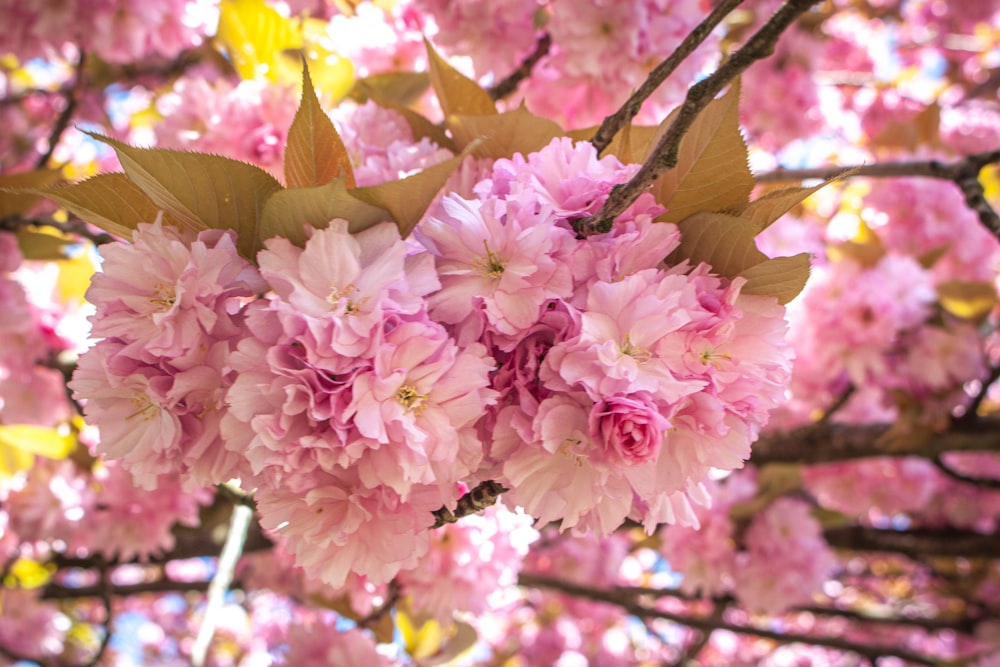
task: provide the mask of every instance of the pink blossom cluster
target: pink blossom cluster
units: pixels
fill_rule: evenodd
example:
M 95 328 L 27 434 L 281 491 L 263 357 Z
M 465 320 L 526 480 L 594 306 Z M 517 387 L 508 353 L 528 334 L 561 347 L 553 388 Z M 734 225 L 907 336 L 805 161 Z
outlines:
M 383 582 L 403 568 L 415 566 L 427 547 L 432 511 L 457 501 L 460 482 L 476 470 L 483 455 L 475 427 L 484 407 L 496 399 L 488 384 L 492 362 L 480 343 L 459 347 L 442 326 L 429 318 L 423 297 L 439 284 L 429 255 L 408 256 L 394 224 L 383 224 L 351 236 L 344 221 L 333 221 L 328 229 L 315 231 L 303 250 L 280 238 L 270 239 L 258 257 L 262 274 L 274 293 L 251 305 L 246 324 L 248 333 L 230 362 L 238 377 L 228 393 L 229 413 L 222 429 L 229 448 L 244 455 L 250 466 L 264 526 L 282 533 L 300 565 L 329 584 L 340 587 L 351 570 Z
M 291 126 L 298 104 L 293 90 L 262 80 L 247 80 L 234 84 L 223 77 L 211 82 L 205 78 L 188 76 L 177 81 L 172 89 L 158 98 L 154 107 L 163 118 L 153 126 L 156 143 L 162 147 L 218 154 L 259 165 L 281 179 L 287 130 Z
M 340 118 L 339 133 L 348 151 L 356 183 L 359 187 L 374 185 L 407 177 L 451 157 L 452 153 L 425 137 L 418 141 L 414 140 L 412 129 L 400 113 L 391 109 L 387 109 L 370 101 L 357 107 L 342 111 L 347 105 L 340 106 L 336 113 Z
M 620 218 L 612 233 L 578 241 L 570 224 L 599 208 L 613 184 L 626 180 L 633 170 L 609 156 L 599 161 L 591 145 L 562 139 L 525 158 L 498 161 L 491 176 L 476 187 L 480 198 L 468 200 L 452 195 L 417 229 L 417 237 L 434 256 L 442 287 L 429 298 L 431 315 L 451 326 L 459 340 L 482 340 L 500 364 L 493 383 L 501 398 L 489 416 L 491 474 L 512 489 L 507 498 L 544 522 L 561 521 L 563 527 L 609 533 L 630 516 L 651 529 L 661 522 L 695 523 L 690 504 L 707 500 L 698 484 L 710 468 L 731 469 L 741 466 L 768 411 L 780 401 L 790 365 L 784 335 L 783 309 L 770 299 L 742 296 L 740 280 L 723 281 L 703 265 L 687 273 L 661 264 L 680 241 L 676 226 L 652 221 L 661 211 L 650 198 L 642 198 Z
M 238 475 L 241 460 L 223 446 L 219 428 L 224 410 L 224 393 L 234 377 L 228 358 L 243 334 L 243 304 L 266 288 L 255 268 L 237 254 L 234 233 L 211 230 L 195 235 L 159 223 L 139 225 L 131 244 L 117 243 L 102 247 L 103 271 L 95 276 L 86 296 L 98 308 L 92 319 L 92 335 L 100 340 L 82 357 L 70 386 L 78 399 L 86 401 L 87 421 L 101 428 L 100 452 L 123 463 L 141 488 L 156 488 L 160 475 L 177 472 L 196 486 L 221 482 Z
M 750 502 L 756 489 L 753 480 L 738 472 L 713 489 L 713 498 L 719 501 L 710 509 L 698 509 L 703 529 L 695 530 L 681 526 L 667 527 L 663 532 L 661 550 L 670 567 L 682 574 L 681 590 L 712 597 L 732 592 L 746 608 L 767 613 L 778 613 L 796 605 L 807 604 L 836 569 L 837 560 L 824 539 L 819 522 L 811 516 L 809 503 L 798 499 L 781 497 L 754 515 L 745 529 L 738 530 L 731 515 L 741 503 Z
M 40 2 L 20 2 L 16 0 L 3 0 L 0 4 L 0 12 L 5 18 L 5 32 L 3 53 L 9 53 L 22 60 L 63 54 L 65 49 L 74 47 L 95 53 L 108 62 L 128 63 L 152 56 L 175 57 L 184 49 L 199 45 L 213 27 L 211 5 L 208 1 L 173 0 L 152 3 L 135 0 L 44 0 Z

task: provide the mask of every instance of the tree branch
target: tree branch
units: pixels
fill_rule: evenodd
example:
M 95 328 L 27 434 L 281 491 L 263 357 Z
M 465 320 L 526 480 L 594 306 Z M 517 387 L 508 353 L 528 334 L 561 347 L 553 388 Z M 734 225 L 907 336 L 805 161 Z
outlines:
M 50 134 L 46 151 L 38 158 L 35 164 L 35 169 L 41 169 L 45 167 L 52 156 L 63 134 L 67 129 L 78 104 L 84 85 L 84 69 L 86 61 L 86 53 L 81 47 L 75 71 L 74 81 L 64 95 L 65 105 L 54 125 Z
M 944 162 L 935 160 L 891 162 L 849 167 L 798 169 L 778 169 L 756 176 L 757 183 L 794 181 L 832 178 L 833 176 L 886 178 L 897 177 L 923 177 L 952 181 L 961 191 L 969 208 L 975 212 L 984 226 L 1000 239 L 1000 217 L 985 198 L 984 190 L 978 179 L 979 172 L 985 165 L 1000 162 L 1000 149 L 991 151 L 973 154 L 952 162 Z M 851 170 L 846 175 L 844 170 Z
M 676 117 L 642 166 L 629 182 L 614 187 L 601 209 L 593 217 L 581 220 L 576 226 L 578 232 L 585 235 L 610 231 L 615 218 L 633 203 L 657 178 L 661 173 L 677 165 L 680 145 L 682 139 L 698 115 L 725 86 L 755 62 L 772 54 L 777 40 L 783 31 L 799 16 L 821 0 L 787 0 L 773 16 L 738 50 L 729 57 L 713 74 L 690 87 L 685 100 Z
M 891 656 L 922 665 L 935 665 L 939 662 L 933 658 L 897 647 L 868 645 L 850 641 L 841 638 L 788 632 L 783 633 L 750 626 L 732 623 L 710 617 L 685 615 L 652 608 L 640 603 L 632 597 L 614 589 L 608 590 L 597 589 L 558 579 L 522 572 L 519 576 L 519 585 L 540 588 L 546 588 L 585 599 L 612 604 L 641 619 L 659 618 L 705 632 L 723 630 L 738 634 L 760 637 L 785 644 L 802 643 L 855 653 L 872 661 Z
M 971 451 L 985 451 L 1000 452 L 1000 419 L 981 418 L 967 424 L 959 424 L 942 433 L 932 434 L 928 438 L 923 431 L 908 442 L 900 438 L 889 439 L 884 437 L 892 428 L 892 424 L 848 424 L 820 422 L 790 431 L 765 434 L 753 445 L 750 462 L 757 465 L 772 463 L 796 463 L 809 464 L 828 463 L 880 456 L 921 456 L 930 458 L 948 452 Z
M 15 215 L 0 219 L 0 231 L 15 232 L 27 227 L 46 227 L 87 240 L 98 246 L 116 241 L 115 236 L 102 232 L 92 232 L 84 221 L 75 217 L 65 223 L 46 217 L 30 217 Z
M 856 551 L 897 553 L 916 559 L 934 556 L 973 558 L 1000 558 L 1000 533 L 985 534 L 949 529 L 944 530 L 914 529 L 902 531 L 878 529 L 864 526 L 849 526 L 824 530 L 824 537 L 831 547 Z
M 936 456 L 931 459 L 936 468 L 945 475 L 953 480 L 972 485 L 986 489 L 1000 490 L 1000 479 L 992 478 L 977 477 L 966 475 L 952 468 L 945 462 L 941 456 Z
M 697 26 L 685 38 L 675 51 L 652 70 L 644 82 L 615 113 L 605 118 L 591 140 L 598 154 L 602 152 L 609 145 L 616 134 L 638 114 L 644 102 L 711 33 L 727 15 L 743 2 L 743 0 L 724 0 Z
M 533 50 L 514 71 L 488 90 L 491 100 L 497 101 L 506 97 L 513 93 L 522 81 L 529 78 L 535 66 L 550 50 L 552 41 L 550 34 L 546 32 L 539 37 Z

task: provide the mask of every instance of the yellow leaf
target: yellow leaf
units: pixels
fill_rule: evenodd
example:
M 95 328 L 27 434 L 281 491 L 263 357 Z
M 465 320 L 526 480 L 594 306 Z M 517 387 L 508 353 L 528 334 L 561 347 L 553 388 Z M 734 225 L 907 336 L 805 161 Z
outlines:
M 410 234 L 449 177 L 467 156 L 463 153 L 453 158 L 437 164 L 407 178 L 378 185 L 354 189 L 349 192 L 353 197 L 388 211 L 399 228 L 400 234 L 404 238 Z
M 278 60 L 283 50 L 302 48 L 302 36 L 291 20 L 284 17 L 262 0 L 221 0 L 217 39 L 226 49 L 238 74 L 245 79 L 253 79 L 263 75 L 273 81 L 278 80 L 279 74 Z
M 606 149 L 602 152 L 602 156 L 607 155 L 615 155 L 622 163 L 641 163 L 645 160 L 660 134 L 665 130 L 666 122 L 662 126 L 626 125 L 614 136 Z M 677 112 L 673 112 L 668 116 L 668 120 L 672 120 Z
M 46 585 L 55 571 L 55 566 L 50 564 L 43 564 L 27 558 L 17 558 L 10 566 L 3 584 L 10 588 L 34 589 Z
M 207 229 L 234 229 L 237 233 L 239 254 L 253 262 L 260 243 L 258 224 L 264 203 L 274 193 L 282 189 L 280 183 L 264 170 L 250 164 L 215 155 L 160 149 L 136 148 L 107 137 L 92 135 L 114 148 L 129 179 L 143 191 L 155 205 L 161 207 L 176 220 L 181 227 L 196 231 Z
M 57 460 L 67 457 L 76 446 L 76 440 L 72 433 L 63 433 L 56 429 L 32 425 L 0 425 L 0 477 L 9 477 L 23 470 L 31 469 L 35 455 Z
M 997 303 L 997 296 L 996 291 L 992 283 L 983 281 L 971 281 L 953 280 L 941 283 L 937 285 L 938 298 L 943 308 L 952 314 L 960 318 L 980 323 L 990 312 Z
M 699 114 L 680 143 L 677 166 L 659 177 L 652 188 L 657 201 L 669 209 L 659 220 L 678 222 L 699 211 L 738 212 L 747 206 L 754 183 L 748 164 L 748 152 L 739 128 L 739 87 L 738 82 L 722 97 L 713 101 Z
M 95 176 L 72 185 L 57 187 L 38 191 L 81 218 L 109 233 L 121 237 L 130 238 L 140 222 L 151 223 L 155 221 L 160 209 L 143 191 L 124 174 L 112 173 Z M 171 216 L 165 216 L 164 223 L 180 226 Z
M 261 217 L 260 232 L 262 240 L 275 237 L 282 237 L 301 247 L 307 239 L 305 226 L 319 229 L 326 228 L 333 218 L 346 219 L 349 224 L 348 228 L 351 233 L 359 232 L 380 222 L 393 220 L 388 210 L 355 198 L 346 188 L 342 180 L 334 179 L 325 185 L 311 188 L 293 188 L 281 190 L 270 197 L 264 206 Z
M 779 303 L 786 304 L 793 299 L 802 291 L 808 278 L 810 269 L 810 257 L 808 253 L 803 253 L 790 257 L 779 257 L 768 259 L 745 270 L 741 274 L 747 281 L 742 290 L 742 294 L 748 294 L 777 297 Z
M 853 261 L 863 268 L 871 268 L 878 264 L 886 253 L 886 249 L 879 239 L 875 236 L 873 241 L 865 242 L 850 241 L 827 245 L 827 255 L 831 261 L 842 261 L 846 260 Z
M 427 52 L 431 84 L 436 92 L 439 102 L 446 119 L 454 115 L 485 115 L 497 113 L 495 105 L 488 93 L 475 82 L 456 70 L 436 53 L 429 41 L 425 40 Z
M 0 200 L 0 219 L 12 216 L 25 214 L 42 199 L 37 189 L 49 187 L 59 179 L 60 175 L 57 170 L 36 170 L 27 172 L 11 174 L 0 174 L 0 191 L 4 192 Z
M 421 667 L 452 667 L 474 647 L 478 639 L 478 634 L 473 626 L 461 621 L 455 621 L 454 626 L 450 631 L 448 639 L 443 650 L 432 657 L 418 661 Z
M 508 158 L 517 153 L 524 155 L 537 151 L 550 143 L 554 138 L 564 136 L 564 132 L 560 126 L 554 122 L 534 115 L 522 106 L 514 110 L 498 114 L 479 115 L 475 116 L 459 115 L 448 117 L 447 124 L 459 149 L 464 149 L 478 139 L 482 140 L 471 153 L 478 157 L 486 157 L 495 159 Z
M 318 92 L 329 102 L 336 103 L 345 98 L 355 86 L 355 72 L 353 63 L 348 59 L 336 53 L 314 45 L 309 45 L 305 50 L 306 57 Z
M 57 289 L 63 301 L 69 303 L 82 304 L 85 300 L 84 296 L 95 270 L 90 252 L 82 251 L 77 253 L 72 257 L 59 262 L 59 273 L 57 281 Z
M 702 262 L 709 264 L 715 273 L 731 278 L 743 274 L 750 268 L 768 260 L 768 257 L 758 250 L 754 240 L 757 231 L 752 222 L 739 217 L 717 213 L 702 212 L 689 217 L 678 224 L 682 235 L 680 245 L 667 261 L 673 265 L 684 259 L 689 259 L 695 267 Z
M 433 655 L 439 651 L 444 639 L 443 631 L 439 622 L 433 619 L 418 623 L 407 611 L 400 609 L 396 615 L 396 622 L 404 641 L 407 652 L 417 661 Z
M 284 172 L 287 185 L 292 188 L 302 188 L 323 185 L 337 177 L 344 179 L 349 188 L 354 186 L 354 177 L 348 152 L 333 123 L 321 108 L 313 87 L 308 66 L 303 65 L 303 81 L 302 101 L 289 130 L 284 156 Z

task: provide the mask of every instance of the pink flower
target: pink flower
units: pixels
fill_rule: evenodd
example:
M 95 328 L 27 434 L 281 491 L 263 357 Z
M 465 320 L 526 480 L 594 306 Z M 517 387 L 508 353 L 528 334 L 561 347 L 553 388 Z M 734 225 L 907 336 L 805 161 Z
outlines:
M 629 396 L 612 396 L 594 405 L 590 412 L 588 423 L 591 437 L 597 442 L 602 444 L 606 456 L 611 460 L 619 461 L 625 464 L 643 463 L 657 457 L 663 440 L 665 430 L 670 427 L 670 422 L 646 396 L 636 394 Z

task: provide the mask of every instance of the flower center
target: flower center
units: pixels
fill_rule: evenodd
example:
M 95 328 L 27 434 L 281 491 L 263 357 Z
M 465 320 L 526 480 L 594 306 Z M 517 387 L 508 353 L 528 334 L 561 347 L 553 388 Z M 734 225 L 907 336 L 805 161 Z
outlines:
M 356 298 L 358 291 L 355 285 L 351 283 L 342 290 L 335 285 L 331 285 L 331 290 L 326 299 L 331 305 L 337 305 L 344 299 L 344 310 L 345 314 L 350 315 L 356 313 L 361 310 L 361 306 L 368 300 L 368 297 Z
M 148 396 L 141 392 L 135 391 L 129 400 L 135 408 L 134 412 L 128 415 L 125 419 L 127 421 L 137 417 L 142 421 L 149 421 L 155 418 L 159 414 L 158 406 L 152 402 Z
M 421 394 L 414 385 L 403 385 L 398 390 L 396 395 L 397 399 L 404 407 L 407 413 L 414 411 L 419 413 L 427 396 L 426 394 Z
M 484 238 L 483 244 L 486 251 L 486 255 L 477 259 L 474 264 L 484 275 L 493 278 L 499 278 L 503 273 L 505 269 L 505 263 L 500 257 L 489 248 L 488 242 Z
M 170 287 L 157 283 L 153 288 L 153 295 L 149 297 L 148 301 L 153 304 L 159 307 L 160 311 L 166 311 L 173 307 L 176 302 L 176 295 L 174 290 Z
M 637 362 L 642 363 L 648 360 L 651 356 L 650 351 L 634 346 L 630 339 L 630 335 L 626 335 L 623 340 L 620 346 L 622 356 L 629 356 L 637 360 Z

